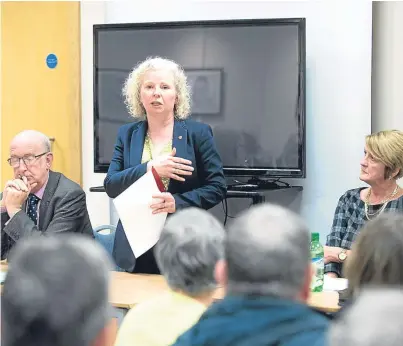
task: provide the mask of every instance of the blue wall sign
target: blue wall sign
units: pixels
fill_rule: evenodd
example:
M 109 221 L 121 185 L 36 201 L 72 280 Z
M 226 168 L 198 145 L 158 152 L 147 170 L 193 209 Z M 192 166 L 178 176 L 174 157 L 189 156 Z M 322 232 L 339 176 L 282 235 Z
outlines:
M 48 67 L 52 69 L 56 67 L 58 62 L 57 56 L 54 54 L 49 54 L 46 58 L 46 63 Z

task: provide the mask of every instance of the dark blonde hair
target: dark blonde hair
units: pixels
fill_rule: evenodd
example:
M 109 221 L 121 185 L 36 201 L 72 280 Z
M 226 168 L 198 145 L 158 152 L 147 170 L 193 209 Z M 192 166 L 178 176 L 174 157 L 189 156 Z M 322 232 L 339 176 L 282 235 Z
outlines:
M 385 180 L 391 177 L 392 172 L 398 169 L 397 175 L 392 178 L 398 179 L 403 176 L 403 132 L 398 130 L 388 130 L 386 131 L 382 131 L 366 136 L 366 145 L 369 152 L 373 157 L 373 158 L 386 166 L 385 173 Z
M 379 216 L 375 219 L 370 221 L 364 226 L 353 245 L 351 254 L 345 264 L 344 271 L 345 277 L 348 279 L 349 293 L 353 297 L 364 286 L 373 286 L 386 285 L 390 286 L 399 285 L 403 285 L 403 215 L 389 212 Z

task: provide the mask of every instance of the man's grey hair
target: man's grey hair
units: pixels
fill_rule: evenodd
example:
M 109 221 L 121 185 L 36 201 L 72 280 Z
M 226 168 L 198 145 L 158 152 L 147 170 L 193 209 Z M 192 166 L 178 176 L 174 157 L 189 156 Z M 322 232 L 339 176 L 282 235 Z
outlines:
M 228 293 L 239 294 L 249 294 L 266 295 L 294 299 L 302 289 L 310 263 L 310 232 L 301 218 L 291 211 L 280 206 L 269 204 L 261 204 L 250 209 L 239 216 L 229 227 L 225 247 L 225 255 L 228 271 Z
M 403 345 L 403 292 L 401 288 L 372 288 L 363 289 L 357 299 L 352 306 L 346 307 L 346 310 L 342 311 L 340 316 L 332 325 L 329 332 L 329 346 L 398 346 Z
M 107 324 L 111 317 L 111 308 L 108 302 L 108 290 L 109 272 L 112 268 L 110 260 L 105 250 L 92 239 L 81 235 L 72 234 L 44 237 L 35 237 L 20 240 L 11 254 L 8 271 L 4 285 L 2 301 L 2 338 L 4 346 L 70 346 L 74 345 L 89 346 Z
M 155 248 L 155 254 L 157 263 L 169 286 L 174 290 L 182 291 L 191 296 L 196 296 L 205 293 L 209 293 L 217 287 L 214 274 L 216 262 L 223 258 L 224 251 L 223 246 L 225 231 L 222 225 L 209 213 L 201 209 L 193 208 L 188 208 L 176 213 L 168 219 L 161 234 L 160 238 Z
M 44 150 L 46 152 L 50 152 L 51 150 L 51 143 L 48 136 L 47 136 L 41 132 L 36 130 L 24 130 L 16 135 L 13 139 L 16 139 L 20 137 L 29 137 L 34 138 L 41 142 Z

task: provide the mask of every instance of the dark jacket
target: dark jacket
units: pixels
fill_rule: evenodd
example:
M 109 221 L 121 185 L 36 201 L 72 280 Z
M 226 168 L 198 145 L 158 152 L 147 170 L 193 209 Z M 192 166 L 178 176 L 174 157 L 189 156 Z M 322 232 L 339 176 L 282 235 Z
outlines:
M 85 193 L 80 186 L 66 177 L 61 173 L 50 171 L 48 180 L 39 208 L 39 223 L 37 227 L 25 212 L 26 207 L 26 203 L 23 204 L 22 209 L 13 216 L 11 220 L 6 212 L 1 214 L 1 259 L 6 258 L 10 250 L 18 240 L 24 237 L 46 234 L 53 234 L 65 232 L 74 232 L 87 234 L 93 238 L 93 231 L 86 205 L 86 197 Z
M 229 296 L 220 302 L 213 304 L 202 316 L 197 324 L 176 340 L 175 346 L 266 346 L 320 346 L 325 345 L 325 335 L 328 325 L 328 320 L 308 307 L 296 302 L 267 297 L 243 297 Z
M 222 201 L 226 193 L 226 183 L 221 159 L 216 149 L 211 128 L 209 125 L 190 120 L 175 120 L 173 134 L 173 145 L 176 149 L 176 156 L 190 160 L 194 169 L 192 175 L 185 177 L 185 182 L 181 182 L 171 179 L 167 191 L 171 193 L 175 200 L 177 210 L 192 206 L 204 209 L 210 209 Z M 137 180 L 147 172 L 147 163 L 141 163 L 145 137 L 148 127 L 146 120 L 124 125 L 119 130 L 113 155 L 104 184 L 105 190 L 109 197 L 115 198 Z M 135 259 L 124 232 L 121 222 L 119 222 L 117 227 L 113 255 L 117 265 L 130 272 L 134 271 Z

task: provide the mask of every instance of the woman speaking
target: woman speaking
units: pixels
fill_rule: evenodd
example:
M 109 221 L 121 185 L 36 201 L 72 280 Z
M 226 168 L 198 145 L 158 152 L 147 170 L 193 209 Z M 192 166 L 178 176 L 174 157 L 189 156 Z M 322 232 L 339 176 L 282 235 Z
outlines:
M 135 122 L 122 126 L 119 130 L 112 159 L 103 185 L 109 197 L 114 198 L 126 189 L 153 167 L 160 176 L 167 192 L 160 193 L 157 203 L 150 205 L 154 213 L 166 212 L 171 214 L 180 209 L 193 206 L 205 209 L 211 208 L 225 199 L 226 185 L 222 162 L 214 143 L 212 131 L 209 125 L 187 119 L 190 113 L 190 94 L 185 73 L 181 67 L 173 61 L 158 57 L 147 59 L 136 66 L 127 78 L 123 90 L 127 107 Z M 119 221 L 116 232 L 113 256 L 118 266 L 129 272 L 144 273 L 159 273 L 152 249 L 136 259 L 133 254 L 120 221 Z

